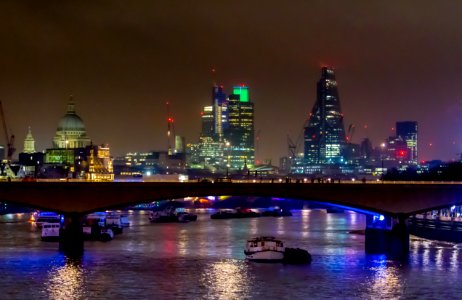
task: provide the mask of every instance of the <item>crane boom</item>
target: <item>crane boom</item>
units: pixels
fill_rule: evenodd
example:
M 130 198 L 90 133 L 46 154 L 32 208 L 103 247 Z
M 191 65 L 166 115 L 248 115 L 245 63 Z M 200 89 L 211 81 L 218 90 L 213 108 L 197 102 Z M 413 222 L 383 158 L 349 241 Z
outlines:
M 2 120 L 2 122 L 4 133 L 5 138 L 8 144 L 9 141 L 9 137 L 7 129 L 5 117 L 3 107 L 1 99 L 0 101 L 0 116 Z
M 2 120 L 2 123 L 5 137 L 7 144 L 7 160 L 10 161 L 11 161 L 13 155 L 16 149 L 14 147 L 14 142 L 15 136 L 13 135 L 10 136 L 8 133 L 7 125 L 5 116 L 2 103 L 0 99 L 0 116 Z

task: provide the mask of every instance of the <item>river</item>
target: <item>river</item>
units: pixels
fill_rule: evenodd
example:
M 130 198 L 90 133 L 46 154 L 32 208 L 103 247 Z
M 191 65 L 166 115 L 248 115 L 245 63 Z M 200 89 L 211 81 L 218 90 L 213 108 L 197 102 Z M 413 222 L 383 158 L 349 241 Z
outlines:
M 429 299 L 460 298 L 462 290 L 462 248 L 456 244 L 436 242 L 411 238 L 409 259 L 402 261 L 388 260 L 384 255 L 365 255 L 364 250 L 364 236 L 349 231 L 365 229 L 365 219 L 363 215 L 351 212 L 327 214 L 324 210 L 299 210 L 291 217 L 278 218 L 266 217 L 247 219 L 211 220 L 208 213 L 198 213 L 198 221 L 189 223 L 161 224 L 150 224 L 146 212 L 140 211 L 129 212 L 131 226 L 113 240 L 106 243 L 94 241 L 85 243 L 85 254 L 79 259 L 71 259 L 59 253 L 57 243 L 41 241 L 39 232 L 28 221 L 28 214 L 0 216 L 0 299 L 256 299 Z M 309 265 L 264 264 L 247 262 L 243 252 L 246 239 L 257 235 L 272 235 L 283 240 L 286 246 L 306 249 L 312 254 L 313 262 Z

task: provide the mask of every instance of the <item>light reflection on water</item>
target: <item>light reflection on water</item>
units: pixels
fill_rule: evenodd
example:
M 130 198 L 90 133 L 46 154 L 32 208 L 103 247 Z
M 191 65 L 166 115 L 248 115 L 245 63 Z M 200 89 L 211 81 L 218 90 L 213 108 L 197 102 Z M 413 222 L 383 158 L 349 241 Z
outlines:
M 244 261 L 240 260 L 229 260 L 225 261 L 220 261 L 212 263 L 202 271 L 201 283 L 207 290 L 207 298 L 218 299 L 241 299 L 250 294 L 250 289 L 251 281 L 248 274 L 248 269 Z
M 85 285 L 84 270 L 81 264 L 81 259 L 65 259 L 65 262 L 63 266 L 53 266 L 48 272 L 48 277 L 44 285 L 47 289 L 47 296 L 51 299 L 83 299 L 85 296 Z
M 211 220 L 207 214 L 200 215 L 197 222 L 186 224 L 150 224 L 145 214 L 135 213 L 129 217 L 133 225 L 109 243 L 87 242 L 84 256 L 79 260 L 71 260 L 58 253 L 56 243 L 45 243 L 40 241 L 38 232 L 32 232 L 29 223 L 3 223 L 0 216 L 0 292 L 4 299 L 82 299 L 103 298 L 126 299 L 313 299 L 326 298 L 345 299 L 458 298 L 462 279 L 462 254 L 459 247 L 449 243 L 439 243 L 418 239 L 411 240 L 410 257 L 405 261 L 393 261 L 384 256 L 364 255 L 364 236 L 348 232 L 365 229 L 365 216 L 352 213 L 327 214 L 323 211 L 298 211 L 293 217 L 222 220 Z M 279 264 L 253 264 L 245 261 L 243 251 L 246 240 L 252 236 L 271 234 L 283 240 L 288 247 L 299 247 L 309 250 L 314 258 L 312 264 L 307 266 L 294 266 Z
M 391 299 L 396 298 L 403 294 L 403 279 L 400 274 L 401 274 L 400 266 L 398 263 L 391 261 L 387 261 L 387 257 L 381 254 L 376 260 L 372 260 L 369 269 L 372 274 L 370 279 L 365 283 L 369 286 L 365 294 L 366 295 L 373 299 Z

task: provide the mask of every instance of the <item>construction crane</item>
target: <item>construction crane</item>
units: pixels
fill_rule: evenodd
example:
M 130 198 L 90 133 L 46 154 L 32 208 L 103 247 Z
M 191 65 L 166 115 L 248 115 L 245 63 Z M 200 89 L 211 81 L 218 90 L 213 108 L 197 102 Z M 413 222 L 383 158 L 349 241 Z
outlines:
M 350 124 L 348 128 L 347 134 L 346 137 L 346 141 L 348 144 L 352 142 L 353 136 L 355 132 L 355 126 L 354 124 Z
M 175 144 L 175 136 L 174 121 L 173 117 L 170 116 L 170 103 L 166 101 L 167 115 L 167 147 L 168 155 L 172 155 L 174 154 Z
M 9 135 L 5 116 L 2 103 L 0 100 L 0 117 L 2 118 L 2 122 L 4 133 L 5 138 L 7 143 L 7 160 L 10 161 L 12 160 L 12 157 L 16 150 L 14 146 L 15 137 L 13 134 Z
M 308 125 L 310 115 L 304 122 L 295 141 L 295 142 L 291 139 L 289 135 L 287 135 L 287 139 L 289 154 L 289 158 L 292 159 L 296 157 L 297 153 L 298 150 L 302 141 L 304 134 L 305 127 Z

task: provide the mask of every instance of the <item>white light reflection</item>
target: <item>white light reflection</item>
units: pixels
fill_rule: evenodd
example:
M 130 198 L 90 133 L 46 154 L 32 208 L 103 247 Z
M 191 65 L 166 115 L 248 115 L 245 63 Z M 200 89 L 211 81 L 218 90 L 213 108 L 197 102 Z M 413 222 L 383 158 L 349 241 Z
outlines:
M 86 298 L 85 295 L 84 284 L 85 286 L 83 270 L 78 261 L 66 260 L 65 266 L 56 267 L 52 268 L 49 272 L 49 277 L 45 285 L 47 289 L 49 299 L 82 299 Z
M 202 286 L 207 288 L 206 299 L 245 299 L 249 294 L 250 289 L 249 285 L 253 281 L 249 279 L 247 271 L 247 265 L 245 261 L 233 260 L 229 260 L 216 262 L 205 268 L 201 278 Z
M 422 255 L 422 261 L 424 266 L 428 266 L 430 262 L 430 252 L 429 248 L 425 248 Z
M 309 222 L 311 211 L 312 210 L 308 210 L 304 209 L 301 212 L 301 223 L 303 227 L 302 233 L 302 237 L 305 238 L 309 237 L 310 233 L 309 228 Z
M 249 225 L 250 225 L 249 231 L 252 236 L 256 236 L 258 232 L 257 219 L 253 218 L 252 218 Z
M 285 218 L 280 218 L 282 217 L 278 218 L 277 219 L 277 234 L 280 235 L 284 235 L 285 233 Z
M 438 270 L 442 270 L 443 268 L 443 248 L 439 248 L 436 250 L 435 259 L 435 263 Z
M 450 263 L 450 270 L 454 272 L 454 271 L 458 271 L 459 267 L 459 258 L 458 260 L 459 254 L 459 250 L 456 248 L 454 248 L 452 253 Z
M 373 262 L 377 265 L 369 269 L 375 272 L 374 276 L 371 281 L 370 290 L 368 293 L 370 296 L 373 295 L 372 299 L 393 299 L 399 295 L 402 295 L 403 288 L 402 279 L 399 275 L 399 270 L 398 266 L 388 265 L 386 259 L 378 261 Z
M 189 236 L 187 230 L 183 229 L 181 230 L 180 231 L 178 237 L 178 254 L 182 256 L 189 254 L 190 245 L 189 244 Z

